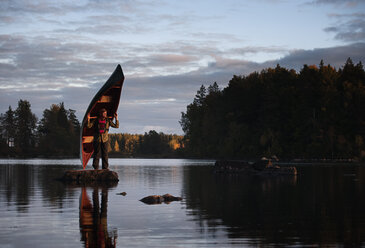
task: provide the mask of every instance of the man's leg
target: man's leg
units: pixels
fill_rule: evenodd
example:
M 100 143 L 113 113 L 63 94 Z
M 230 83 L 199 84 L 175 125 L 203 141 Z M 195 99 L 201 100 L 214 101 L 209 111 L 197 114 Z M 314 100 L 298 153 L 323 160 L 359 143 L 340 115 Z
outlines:
M 101 142 L 101 146 L 102 160 L 102 169 L 108 169 L 108 143 L 106 142 Z
M 93 164 L 93 168 L 95 169 L 99 169 L 99 164 L 101 149 L 101 143 L 103 142 L 94 142 L 94 151 Z

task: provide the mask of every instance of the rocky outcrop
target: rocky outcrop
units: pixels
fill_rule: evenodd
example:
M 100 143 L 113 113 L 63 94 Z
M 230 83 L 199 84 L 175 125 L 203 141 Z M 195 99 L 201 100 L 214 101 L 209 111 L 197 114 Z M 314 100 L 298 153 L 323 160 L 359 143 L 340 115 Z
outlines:
M 296 167 L 290 166 L 292 167 L 281 167 L 272 163 L 271 160 L 261 160 L 257 162 L 250 162 L 235 160 L 218 160 L 215 164 L 214 171 L 217 173 L 240 173 L 260 175 L 297 175 L 297 171 Z
M 164 203 L 168 204 L 173 201 L 180 201 L 183 199 L 180 197 L 176 197 L 170 194 L 166 194 L 164 195 L 151 195 L 143 198 L 139 201 L 142 201 L 143 203 L 151 205 L 152 204 L 159 204 Z
M 68 182 L 70 182 L 78 184 L 87 184 L 104 183 L 117 184 L 119 180 L 118 178 L 118 174 L 116 172 L 109 170 L 68 170 L 70 171 L 66 171 L 61 179 L 61 181 Z

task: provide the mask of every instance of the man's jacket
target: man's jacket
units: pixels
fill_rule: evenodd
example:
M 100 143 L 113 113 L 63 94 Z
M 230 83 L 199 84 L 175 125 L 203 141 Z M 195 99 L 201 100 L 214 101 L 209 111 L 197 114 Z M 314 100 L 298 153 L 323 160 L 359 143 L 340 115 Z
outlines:
M 109 128 L 110 126 L 114 128 L 119 128 L 119 122 L 117 119 L 115 124 L 108 118 L 105 119 L 105 124 L 100 125 L 99 122 L 100 119 L 99 118 L 92 120 L 88 120 L 87 127 L 89 128 L 93 128 L 94 137 L 94 141 L 102 142 L 104 143 L 108 141 L 108 134 Z M 99 130 L 102 129 L 102 131 Z

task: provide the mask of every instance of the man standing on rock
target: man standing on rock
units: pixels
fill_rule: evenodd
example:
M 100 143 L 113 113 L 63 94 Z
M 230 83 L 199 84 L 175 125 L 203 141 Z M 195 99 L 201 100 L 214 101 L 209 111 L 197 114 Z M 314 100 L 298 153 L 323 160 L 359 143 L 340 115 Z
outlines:
M 93 147 L 94 145 L 93 168 L 95 169 L 99 169 L 99 166 L 100 154 L 102 158 L 102 169 L 108 169 L 108 135 L 109 127 L 118 128 L 119 126 L 118 116 L 116 112 L 114 116 L 115 118 L 115 123 L 112 121 L 114 118 L 109 119 L 107 115 L 107 110 L 104 108 L 99 111 L 99 117 L 91 121 L 89 113 L 87 117 L 88 119 L 87 128 L 93 128 L 94 136 Z

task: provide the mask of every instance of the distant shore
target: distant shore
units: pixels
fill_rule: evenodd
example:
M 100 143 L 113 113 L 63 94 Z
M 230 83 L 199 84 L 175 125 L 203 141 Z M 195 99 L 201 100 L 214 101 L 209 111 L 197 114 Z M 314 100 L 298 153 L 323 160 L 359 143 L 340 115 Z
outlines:
M 312 159 L 302 158 L 301 159 L 297 158 L 298 159 L 281 159 L 278 161 L 273 161 L 274 164 L 284 165 L 287 164 L 311 164 L 315 163 L 322 164 L 342 164 L 346 163 L 361 164 L 365 163 L 356 159 L 343 158 L 329 159 L 325 158 L 321 159 L 313 158 Z M 254 162 L 260 160 L 259 158 L 255 159 L 251 159 L 243 158 L 244 159 L 236 158 L 214 158 L 194 157 L 182 156 L 160 155 L 149 155 L 127 156 L 119 156 L 115 154 L 110 154 L 108 158 L 131 159 L 201 159 L 224 160 L 234 160 L 241 161 Z M 0 156 L 0 159 L 59 159 L 79 159 L 79 156 Z

